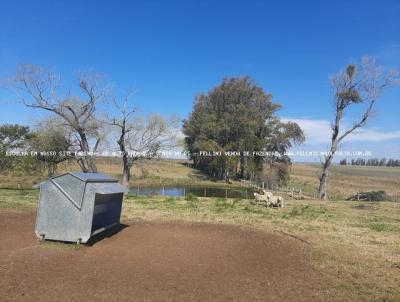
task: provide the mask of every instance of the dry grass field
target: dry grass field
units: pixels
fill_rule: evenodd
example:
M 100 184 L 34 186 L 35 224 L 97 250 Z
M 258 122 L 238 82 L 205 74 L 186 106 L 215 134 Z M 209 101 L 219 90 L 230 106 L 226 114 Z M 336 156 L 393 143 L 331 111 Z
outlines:
M 214 186 L 230 186 L 222 181 L 212 181 L 205 175 L 197 170 L 186 165 L 187 161 L 183 160 L 152 160 L 150 161 L 140 161 L 132 169 L 132 177 L 131 186 L 140 186 L 142 187 L 188 185 L 193 186 L 199 185 Z M 43 173 L 29 174 L 23 171 L 13 171 L 0 173 L 0 188 L 23 188 L 30 189 L 35 184 L 47 179 L 47 175 L 44 170 Z M 122 168 L 120 160 L 115 158 L 99 158 L 97 161 L 98 171 L 111 175 L 119 179 L 122 179 Z M 59 165 L 58 170 L 59 174 L 69 171 L 79 171 L 80 169 L 75 161 L 69 161 Z
M 367 167 L 347 166 L 333 165 L 329 171 L 328 188 L 328 195 L 331 200 L 342 200 L 349 196 L 359 192 L 384 190 L 393 201 L 400 201 L 400 169 L 389 167 Z M 306 193 L 313 196 L 318 188 L 318 178 L 320 171 L 319 165 L 315 164 L 293 164 L 291 172 L 291 186 L 299 187 Z

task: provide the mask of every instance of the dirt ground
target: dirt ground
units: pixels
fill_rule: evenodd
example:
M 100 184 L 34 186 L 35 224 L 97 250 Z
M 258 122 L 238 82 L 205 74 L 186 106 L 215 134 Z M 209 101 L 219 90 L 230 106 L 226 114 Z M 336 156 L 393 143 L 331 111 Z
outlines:
M 263 233 L 232 226 L 215 224 L 172 222 L 147 223 L 143 222 L 129 222 L 115 234 L 93 241 L 90 245 L 77 248 L 73 245 L 38 243 L 34 235 L 34 212 L 0 212 L 0 295 L 2 301 L 328 301 L 336 300 L 329 293 L 324 276 L 312 269 L 310 262 L 310 251 L 308 246 L 304 243 L 278 233 Z

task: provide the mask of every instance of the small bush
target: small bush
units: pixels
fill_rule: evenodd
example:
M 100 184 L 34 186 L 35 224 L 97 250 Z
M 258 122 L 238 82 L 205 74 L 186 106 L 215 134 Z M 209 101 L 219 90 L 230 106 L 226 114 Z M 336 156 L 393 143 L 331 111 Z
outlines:
M 165 203 L 169 205 L 175 205 L 175 198 L 173 197 L 169 197 L 165 199 L 164 202 Z
M 384 201 L 389 199 L 385 191 L 371 191 L 367 192 L 360 192 L 347 198 L 346 200 L 359 201 Z
M 225 198 L 218 198 L 214 204 L 214 210 L 217 212 L 222 212 L 228 210 L 230 210 L 234 208 L 237 202 L 238 201 L 234 200 L 231 202 L 227 201 L 227 199 Z
M 185 200 L 189 202 L 194 202 L 198 201 L 198 197 L 195 195 L 191 193 L 190 193 L 185 196 Z
M 198 206 L 197 204 L 198 198 L 197 196 L 191 193 L 190 193 L 185 196 L 185 200 L 187 201 L 187 206 L 188 204 L 189 208 L 197 208 Z
M 390 224 L 382 223 L 371 223 L 367 226 L 372 230 L 373 230 L 377 232 L 386 232 L 395 231 L 399 231 L 399 228 Z

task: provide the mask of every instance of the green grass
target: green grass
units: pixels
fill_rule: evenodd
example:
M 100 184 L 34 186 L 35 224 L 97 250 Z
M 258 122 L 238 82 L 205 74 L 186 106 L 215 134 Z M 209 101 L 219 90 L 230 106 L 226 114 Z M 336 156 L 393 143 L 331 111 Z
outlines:
M 27 190 L 4 189 L 0 189 L 0 209 L 12 209 L 17 210 L 32 209 L 36 208 L 38 202 L 39 194 L 39 190 L 31 190 L 25 189 Z
M 83 245 L 79 245 L 75 243 L 71 243 L 52 241 L 44 241 L 40 242 L 40 247 L 42 248 L 58 250 L 79 250 L 85 246 Z
M 228 200 L 225 198 L 217 198 L 214 203 L 212 208 L 214 212 L 219 213 L 230 211 L 232 211 L 235 207 L 235 206 L 239 204 L 239 201 L 236 199 Z
M 189 209 L 197 209 L 198 207 L 198 197 L 193 194 L 189 193 L 189 194 L 185 196 L 186 204 L 187 205 Z
M 249 199 L 205 198 L 189 195 L 185 197 L 143 196 L 125 195 L 122 214 L 122 221 L 137 220 L 178 220 L 233 224 L 269 232 L 277 231 L 292 235 L 288 240 L 295 240 L 296 237 L 309 242 L 313 267 L 324 272 L 333 272 L 332 276 L 338 276 L 333 282 L 338 285 L 338 291 L 344 295 L 355 295 L 359 300 L 394 301 L 400 298 L 399 270 L 392 265 L 400 262 L 400 204 L 391 202 L 329 202 L 306 200 L 285 200 L 285 208 L 281 209 L 258 206 L 251 204 Z M 34 210 L 37 204 L 38 190 L 0 190 L 0 210 Z M 43 248 L 76 248 L 76 245 L 66 246 L 55 243 L 44 243 Z
M 191 193 L 187 194 L 184 198 L 186 201 L 191 202 L 196 202 L 198 201 L 198 197 L 195 195 Z
M 307 204 L 305 205 L 296 205 L 284 216 L 282 217 L 287 218 L 301 217 L 304 219 L 314 219 L 318 217 L 327 213 L 328 211 L 325 205 L 317 205 Z

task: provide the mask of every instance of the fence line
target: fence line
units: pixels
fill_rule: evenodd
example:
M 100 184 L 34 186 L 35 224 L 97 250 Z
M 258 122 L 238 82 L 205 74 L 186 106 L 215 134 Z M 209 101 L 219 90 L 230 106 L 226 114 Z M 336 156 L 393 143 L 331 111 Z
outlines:
M 287 186 L 283 187 L 277 186 L 273 184 L 269 185 L 270 184 L 266 185 L 265 182 L 259 182 L 259 183 L 249 180 L 243 180 L 242 178 L 241 183 L 242 185 L 248 187 L 253 188 L 259 191 L 267 189 L 277 193 L 285 194 L 295 199 L 302 199 L 303 197 L 303 193 L 301 188 L 298 188 L 292 187 L 291 191 Z
M 136 195 L 151 195 L 186 196 L 189 194 L 193 194 L 199 197 L 216 197 L 253 199 L 252 191 L 270 190 L 276 194 L 284 194 L 289 197 L 295 199 L 312 198 L 310 199 L 316 198 L 316 192 L 311 195 L 305 194 L 301 188 L 292 187 L 284 186 L 286 187 L 274 186 L 266 186 L 265 183 L 257 183 L 246 180 L 241 180 L 241 184 L 246 188 L 241 189 L 239 188 L 222 188 L 202 187 L 198 188 L 194 187 L 176 187 L 172 189 L 177 191 L 175 193 L 167 192 L 165 191 L 171 188 L 165 186 L 157 188 L 139 187 L 135 187 L 132 193 Z M 400 202 L 400 197 L 399 190 L 388 195 L 388 200 L 394 202 Z M 251 194 L 249 196 L 249 189 Z
M 214 197 L 237 198 L 243 198 L 247 199 L 253 196 L 248 194 L 249 190 L 253 191 L 253 189 L 243 188 L 244 189 L 236 188 L 224 188 L 202 187 L 197 188 L 195 187 L 168 187 L 162 186 L 154 188 L 136 186 L 130 191 L 137 196 L 141 195 L 142 196 L 158 195 L 163 196 L 186 196 L 189 194 L 193 194 L 199 197 Z

